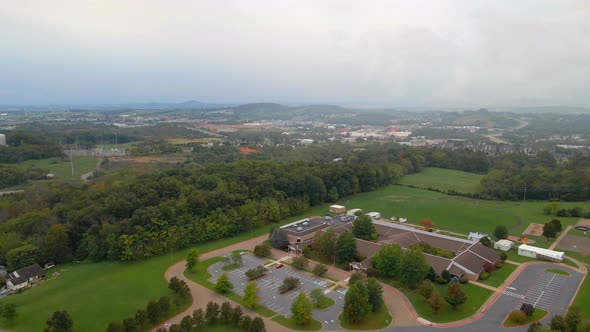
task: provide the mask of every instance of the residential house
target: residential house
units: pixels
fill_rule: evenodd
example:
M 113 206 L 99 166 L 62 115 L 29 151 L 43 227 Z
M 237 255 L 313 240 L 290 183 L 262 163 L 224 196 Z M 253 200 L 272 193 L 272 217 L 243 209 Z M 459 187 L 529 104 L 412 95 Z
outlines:
M 17 290 L 28 286 L 37 282 L 41 278 L 45 275 L 45 271 L 36 263 L 25 267 L 8 274 L 8 278 L 6 282 L 7 288 L 11 290 Z

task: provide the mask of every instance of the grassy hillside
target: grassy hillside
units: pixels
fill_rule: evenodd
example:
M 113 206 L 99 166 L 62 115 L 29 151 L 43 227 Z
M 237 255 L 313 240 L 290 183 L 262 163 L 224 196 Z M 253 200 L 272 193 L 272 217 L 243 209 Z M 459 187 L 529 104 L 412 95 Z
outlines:
M 408 222 L 417 224 L 424 218 L 431 218 L 436 228 L 442 228 L 452 231 L 464 233 L 475 231 L 492 232 L 496 225 L 504 225 L 509 228 L 511 234 L 520 235 L 530 222 L 544 223 L 550 220 L 551 216 L 542 214 L 545 202 L 522 201 L 514 202 L 479 200 L 456 196 L 451 196 L 432 191 L 393 185 L 368 193 L 364 193 L 348 199 L 344 199 L 340 202 L 350 208 L 360 208 L 367 212 L 372 211 L 380 212 L 383 217 L 399 216 L 409 218 Z M 562 202 L 561 206 L 565 208 L 571 208 L 578 206 L 590 211 L 590 202 L 584 202 L 568 203 Z M 564 225 L 574 224 L 577 218 L 559 218 Z
M 425 168 L 421 173 L 413 174 L 403 177 L 399 182 L 399 184 L 421 188 L 432 188 L 444 191 L 454 190 L 454 191 L 466 193 L 474 193 L 479 191 L 479 184 L 484 175 L 460 171 L 430 167 L 432 168 Z
M 94 157 L 74 157 L 74 175 L 72 176 L 70 163 L 69 159 L 56 158 L 52 158 L 37 160 L 29 160 L 18 164 L 22 168 L 27 168 L 31 166 L 47 170 L 55 175 L 57 179 L 70 180 L 75 180 L 79 181 L 82 174 L 95 170 L 98 159 Z

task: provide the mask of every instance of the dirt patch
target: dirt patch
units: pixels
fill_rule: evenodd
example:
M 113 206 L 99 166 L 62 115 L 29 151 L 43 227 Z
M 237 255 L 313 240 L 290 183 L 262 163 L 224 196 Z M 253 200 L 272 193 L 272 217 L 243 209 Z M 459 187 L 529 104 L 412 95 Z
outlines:
M 577 252 L 583 255 L 590 255 L 590 238 L 588 237 L 574 235 L 568 234 L 557 244 L 556 248 L 564 250 L 572 251 Z
M 116 160 L 119 162 L 123 162 L 144 163 L 173 163 L 184 162 L 186 159 L 186 157 L 176 156 L 140 156 L 136 157 L 120 158 Z
M 543 229 L 544 225 L 542 224 L 534 223 L 530 223 L 526 229 L 523 233 L 524 235 L 535 236 L 542 236 L 543 233 Z
M 240 147 L 239 150 L 241 154 L 246 155 L 250 154 L 257 153 L 261 152 L 261 150 L 247 147 Z

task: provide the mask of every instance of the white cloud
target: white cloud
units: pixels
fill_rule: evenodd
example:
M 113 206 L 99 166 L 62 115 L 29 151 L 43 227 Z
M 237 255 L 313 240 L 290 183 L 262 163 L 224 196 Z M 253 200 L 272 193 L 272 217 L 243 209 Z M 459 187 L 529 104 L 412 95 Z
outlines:
M 192 1 L 186 0 L 6 1 L 0 8 L 0 103 L 91 102 L 113 102 L 196 99 L 221 102 L 275 101 L 284 102 L 327 102 L 364 105 L 501 106 L 548 104 L 590 105 L 590 96 L 585 92 L 590 60 L 590 45 L 587 41 L 590 6 L 584 1 L 310 1 Z

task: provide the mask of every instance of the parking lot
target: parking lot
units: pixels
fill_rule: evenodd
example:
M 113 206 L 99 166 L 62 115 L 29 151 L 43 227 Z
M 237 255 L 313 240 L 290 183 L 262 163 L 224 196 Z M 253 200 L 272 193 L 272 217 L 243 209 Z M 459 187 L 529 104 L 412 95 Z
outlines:
M 291 304 L 300 291 L 305 291 L 308 296 L 313 289 L 320 289 L 325 290 L 333 284 L 322 279 L 310 274 L 301 271 L 295 270 L 288 266 L 277 269 L 273 266 L 268 268 L 268 273 L 263 277 L 255 280 L 259 289 L 258 294 L 260 300 L 260 304 L 278 313 L 287 317 L 291 317 Z M 261 259 L 249 254 L 242 255 L 243 259 L 242 267 L 226 272 L 234 286 L 233 291 L 243 297 L 245 287 L 249 281 L 244 273 L 249 269 L 254 268 L 267 262 L 269 259 Z M 296 289 L 285 294 L 280 294 L 278 289 L 286 277 L 294 277 L 300 279 L 300 286 Z M 220 275 L 224 272 L 222 268 L 225 264 L 223 262 L 212 265 L 209 270 L 212 276 L 211 282 L 215 283 Z M 332 307 L 342 308 L 344 295 L 340 292 L 331 292 L 335 294 L 327 294 L 330 298 L 334 299 L 336 303 Z M 316 313 L 316 309 L 313 316 L 324 322 L 327 318 L 320 312 Z
M 549 311 L 555 298 L 559 295 L 562 288 L 568 276 L 547 272 L 543 272 L 536 281 L 527 291 L 523 299 L 523 303 L 532 304 L 534 307 Z

